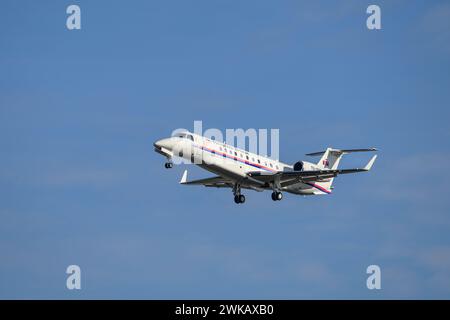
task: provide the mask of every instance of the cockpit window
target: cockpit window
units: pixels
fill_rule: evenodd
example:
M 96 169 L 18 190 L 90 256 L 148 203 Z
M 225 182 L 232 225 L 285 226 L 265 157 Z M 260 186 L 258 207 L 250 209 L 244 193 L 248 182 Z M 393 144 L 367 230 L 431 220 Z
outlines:
M 194 141 L 194 139 L 192 135 L 184 133 L 181 133 L 177 135 L 177 137 L 182 138 L 191 139 L 189 140 Z

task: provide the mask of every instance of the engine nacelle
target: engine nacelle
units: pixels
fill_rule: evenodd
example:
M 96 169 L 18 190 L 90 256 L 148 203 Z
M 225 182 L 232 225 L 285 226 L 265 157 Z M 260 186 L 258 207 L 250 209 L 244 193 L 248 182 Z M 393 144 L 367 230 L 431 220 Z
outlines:
M 296 171 L 302 171 L 317 170 L 319 169 L 316 165 L 309 162 L 303 161 L 297 161 L 293 166 L 293 170 Z
M 295 163 L 293 167 L 293 170 L 296 171 L 303 171 L 304 169 L 304 165 L 303 161 L 299 161 Z

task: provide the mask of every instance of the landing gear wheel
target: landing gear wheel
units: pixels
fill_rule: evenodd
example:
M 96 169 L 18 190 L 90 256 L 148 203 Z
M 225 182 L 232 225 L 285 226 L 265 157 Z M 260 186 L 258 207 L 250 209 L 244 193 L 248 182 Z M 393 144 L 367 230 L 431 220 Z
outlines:
M 165 168 L 168 169 L 172 168 L 173 167 L 173 163 L 169 162 L 165 163 Z
M 236 204 L 244 203 L 245 201 L 245 196 L 241 194 L 242 195 L 235 195 L 234 200 Z
M 278 201 L 282 200 L 283 196 L 281 192 L 273 192 L 271 196 L 273 201 Z

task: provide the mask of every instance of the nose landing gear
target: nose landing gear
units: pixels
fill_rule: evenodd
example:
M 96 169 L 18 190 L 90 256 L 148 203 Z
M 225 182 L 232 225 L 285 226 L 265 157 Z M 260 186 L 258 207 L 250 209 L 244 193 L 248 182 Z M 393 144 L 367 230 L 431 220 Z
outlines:
M 171 162 L 166 162 L 165 164 L 165 168 L 168 169 L 172 168 L 173 167 L 173 163 Z

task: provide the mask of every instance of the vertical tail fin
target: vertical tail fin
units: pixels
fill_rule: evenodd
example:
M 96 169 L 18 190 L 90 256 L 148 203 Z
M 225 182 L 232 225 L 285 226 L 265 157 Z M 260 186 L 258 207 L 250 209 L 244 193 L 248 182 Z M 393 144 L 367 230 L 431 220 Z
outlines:
M 325 169 L 336 170 L 343 155 L 346 154 L 355 152 L 378 151 L 374 148 L 364 149 L 338 149 L 328 148 L 324 151 L 312 153 L 307 154 L 307 156 L 322 156 L 317 165 L 321 169 Z M 317 190 L 318 195 L 319 194 L 327 193 L 331 192 L 333 182 L 334 178 L 330 178 L 323 181 L 317 181 L 316 184 L 328 192 L 324 192 Z
M 338 150 L 335 150 L 331 148 L 327 148 L 326 150 L 317 164 L 318 167 L 322 169 L 327 169 L 336 170 L 342 157 L 343 153 Z M 329 178 L 324 181 L 318 181 L 315 183 L 328 192 L 325 192 L 318 189 L 314 193 L 322 194 L 326 193 L 331 192 L 333 182 L 334 178 Z
M 338 166 L 343 154 L 344 154 L 342 151 L 333 149 L 331 148 L 327 148 L 323 153 L 323 154 L 321 158 L 317 164 L 318 167 L 322 169 L 329 169 L 336 170 Z

